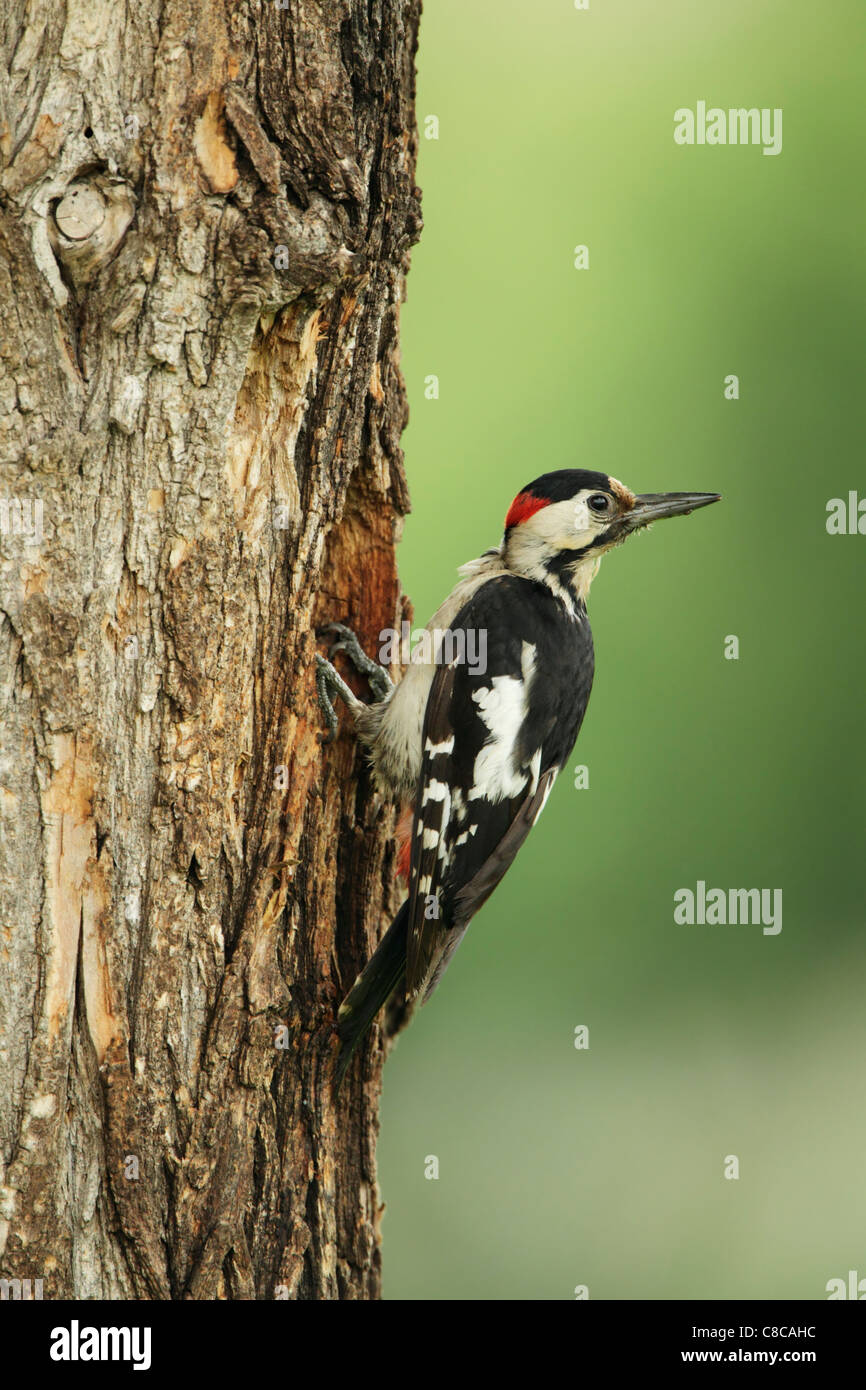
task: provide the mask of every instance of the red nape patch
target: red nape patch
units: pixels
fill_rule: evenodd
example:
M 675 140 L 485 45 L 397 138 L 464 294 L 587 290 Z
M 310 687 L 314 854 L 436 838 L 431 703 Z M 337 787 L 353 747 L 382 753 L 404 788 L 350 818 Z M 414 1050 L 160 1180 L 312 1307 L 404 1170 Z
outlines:
M 397 857 L 397 874 L 408 882 L 411 860 L 411 836 L 413 820 L 413 806 L 409 804 L 403 808 L 397 824 L 395 833 L 399 846 Z
M 525 521 L 541 509 L 549 504 L 549 499 L 537 497 L 528 492 L 521 492 L 513 501 L 506 517 L 505 524 L 506 529 Z

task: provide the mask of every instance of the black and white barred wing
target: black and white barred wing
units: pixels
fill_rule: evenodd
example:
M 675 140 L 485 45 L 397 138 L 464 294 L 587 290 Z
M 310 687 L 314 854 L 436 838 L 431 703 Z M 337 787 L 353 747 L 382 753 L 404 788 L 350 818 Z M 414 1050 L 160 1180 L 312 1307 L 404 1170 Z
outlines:
M 460 625 L 487 621 L 487 662 L 479 673 L 464 660 L 438 666 L 427 705 L 423 734 L 423 755 L 412 833 L 407 961 L 407 993 L 429 996 L 444 971 L 469 922 L 502 878 L 540 813 L 559 768 L 543 766 L 544 721 L 533 720 L 534 646 L 500 618 L 496 599 L 491 607 L 490 584 L 460 614 Z

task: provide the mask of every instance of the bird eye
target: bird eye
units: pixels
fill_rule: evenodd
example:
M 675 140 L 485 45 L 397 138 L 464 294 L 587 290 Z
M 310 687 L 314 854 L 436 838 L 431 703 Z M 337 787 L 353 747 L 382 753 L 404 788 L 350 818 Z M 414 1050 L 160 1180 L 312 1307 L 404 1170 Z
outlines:
M 591 510 L 600 514 L 606 512 L 609 507 L 609 498 L 604 494 L 594 494 L 588 498 L 588 504 Z

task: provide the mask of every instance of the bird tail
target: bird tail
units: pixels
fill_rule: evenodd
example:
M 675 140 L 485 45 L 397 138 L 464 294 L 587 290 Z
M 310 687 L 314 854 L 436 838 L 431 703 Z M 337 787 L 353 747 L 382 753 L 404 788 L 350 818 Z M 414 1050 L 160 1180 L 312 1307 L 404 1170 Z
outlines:
M 400 983 L 405 974 L 408 931 L 409 899 L 402 905 L 374 954 L 346 997 L 338 1012 L 337 1032 L 342 1044 L 335 1067 L 334 1088 L 337 1092 L 358 1045 L 380 1009 Z

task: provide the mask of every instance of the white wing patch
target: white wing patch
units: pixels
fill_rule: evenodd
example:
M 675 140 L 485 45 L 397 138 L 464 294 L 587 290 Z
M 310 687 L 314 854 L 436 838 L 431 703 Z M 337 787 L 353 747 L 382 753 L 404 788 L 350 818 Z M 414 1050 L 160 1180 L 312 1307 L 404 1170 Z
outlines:
M 471 834 L 473 837 L 477 831 L 478 826 L 473 824 L 468 827 L 468 830 L 463 832 L 458 835 L 455 841 L 455 845 L 459 847 L 467 843 Z
M 436 756 L 440 754 L 450 754 L 454 751 L 455 741 L 454 734 L 451 737 L 439 743 L 435 743 L 428 737 L 425 742 L 425 754 L 432 756 Z
M 482 798 L 494 802 L 519 796 L 526 786 L 526 777 L 515 765 L 515 753 L 520 732 L 527 714 L 531 685 L 535 672 L 536 647 L 523 641 L 521 659 L 521 677 L 493 676 L 490 686 L 473 691 L 472 697 L 478 706 L 479 715 L 489 730 L 490 736 L 476 757 L 473 770 L 473 786 L 469 796 L 470 801 Z
M 450 800 L 449 795 L 449 789 L 447 784 L 432 779 L 425 787 L 422 799 L 422 807 L 427 805 L 428 801 L 438 801 L 445 802 Z

